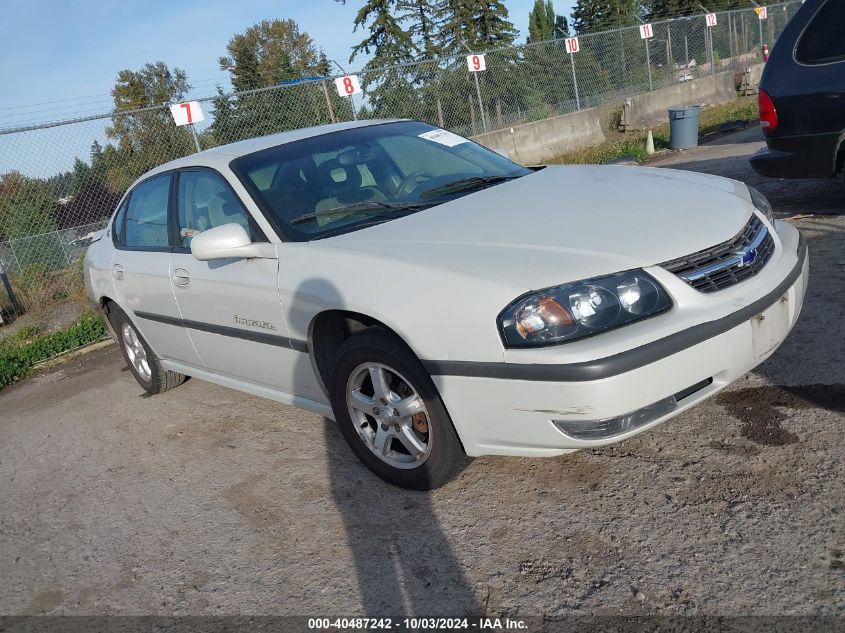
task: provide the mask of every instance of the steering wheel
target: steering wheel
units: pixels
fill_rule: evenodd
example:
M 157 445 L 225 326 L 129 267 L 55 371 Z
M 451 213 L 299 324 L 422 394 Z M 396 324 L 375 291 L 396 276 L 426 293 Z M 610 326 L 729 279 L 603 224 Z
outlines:
M 409 195 L 415 190 L 422 179 L 427 180 L 434 178 L 429 172 L 423 171 L 415 171 L 406 176 L 399 184 L 397 188 L 397 194 L 401 196 Z

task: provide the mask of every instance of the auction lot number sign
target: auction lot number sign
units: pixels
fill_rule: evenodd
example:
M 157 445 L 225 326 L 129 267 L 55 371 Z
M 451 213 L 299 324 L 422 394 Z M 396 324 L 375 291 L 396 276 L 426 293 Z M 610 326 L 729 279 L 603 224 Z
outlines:
M 340 96 L 350 96 L 361 92 L 360 81 L 358 75 L 348 75 L 334 79 L 337 91 Z
M 473 54 L 467 56 L 466 59 L 468 70 L 471 72 L 480 72 L 486 70 L 486 62 L 484 54 Z

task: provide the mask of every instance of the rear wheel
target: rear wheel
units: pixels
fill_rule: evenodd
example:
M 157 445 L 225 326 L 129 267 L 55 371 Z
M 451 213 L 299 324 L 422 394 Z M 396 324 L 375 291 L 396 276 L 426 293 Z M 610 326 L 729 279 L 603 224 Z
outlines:
M 161 365 L 160 361 L 125 313 L 112 304 L 108 313 L 108 318 L 116 335 L 124 357 L 131 372 L 141 387 L 150 394 L 159 394 L 182 384 L 187 379 L 184 375 L 164 369 Z
M 392 484 L 407 488 L 422 490 L 437 488 L 450 480 L 469 463 L 446 410 L 432 381 L 418 360 L 400 340 L 379 328 L 370 328 L 347 340 L 340 348 L 332 378 L 331 395 L 332 406 L 343 436 L 356 454 L 375 474 Z

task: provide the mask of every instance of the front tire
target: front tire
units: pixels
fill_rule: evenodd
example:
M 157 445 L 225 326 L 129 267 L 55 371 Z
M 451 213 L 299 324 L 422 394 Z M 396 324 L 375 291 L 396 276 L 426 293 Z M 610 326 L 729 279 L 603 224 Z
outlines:
M 470 460 L 464 453 L 450 418 L 431 379 L 419 361 L 398 338 L 374 326 L 350 338 L 340 347 L 331 381 L 330 397 L 336 420 L 345 439 L 353 451 L 366 466 L 385 481 L 404 488 L 428 490 L 442 486 L 467 466 Z
M 159 359 L 128 317 L 121 309 L 111 304 L 108 314 L 108 318 L 117 337 L 117 341 L 120 347 L 129 369 L 141 387 L 149 394 L 159 394 L 181 385 L 187 379 L 184 375 L 164 369 L 161 364 Z

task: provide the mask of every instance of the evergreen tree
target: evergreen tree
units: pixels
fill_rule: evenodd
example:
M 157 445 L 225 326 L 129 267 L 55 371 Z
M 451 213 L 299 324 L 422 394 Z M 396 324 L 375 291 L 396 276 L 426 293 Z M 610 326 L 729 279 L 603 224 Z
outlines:
M 445 0 L 438 15 L 441 22 L 440 39 L 443 50 L 453 55 L 466 50 L 464 44 L 472 50 L 479 51 L 490 48 L 512 45 L 517 35 L 516 30 L 508 18 L 508 11 L 502 0 Z
M 408 31 L 414 43 L 418 56 L 422 59 L 433 59 L 441 54 L 438 38 L 439 27 L 437 21 L 437 16 L 441 14 L 444 0 L 400 0 L 398 7 L 404 11 L 400 18 L 404 22 L 409 24 Z
M 638 24 L 637 18 L 642 11 L 642 4 L 637 0 L 578 0 L 572 14 L 573 21 L 572 25 L 576 32 L 580 34 L 597 31 L 608 30 Z
M 554 38 L 555 14 L 551 0 L 535 0 L 534 6 L 529 14 L 527 44 L 550 40 Z
M 567 17 L 562 15 L 555 16 L 553 35 L 554 39 L 563 39 L 571 36 Z

